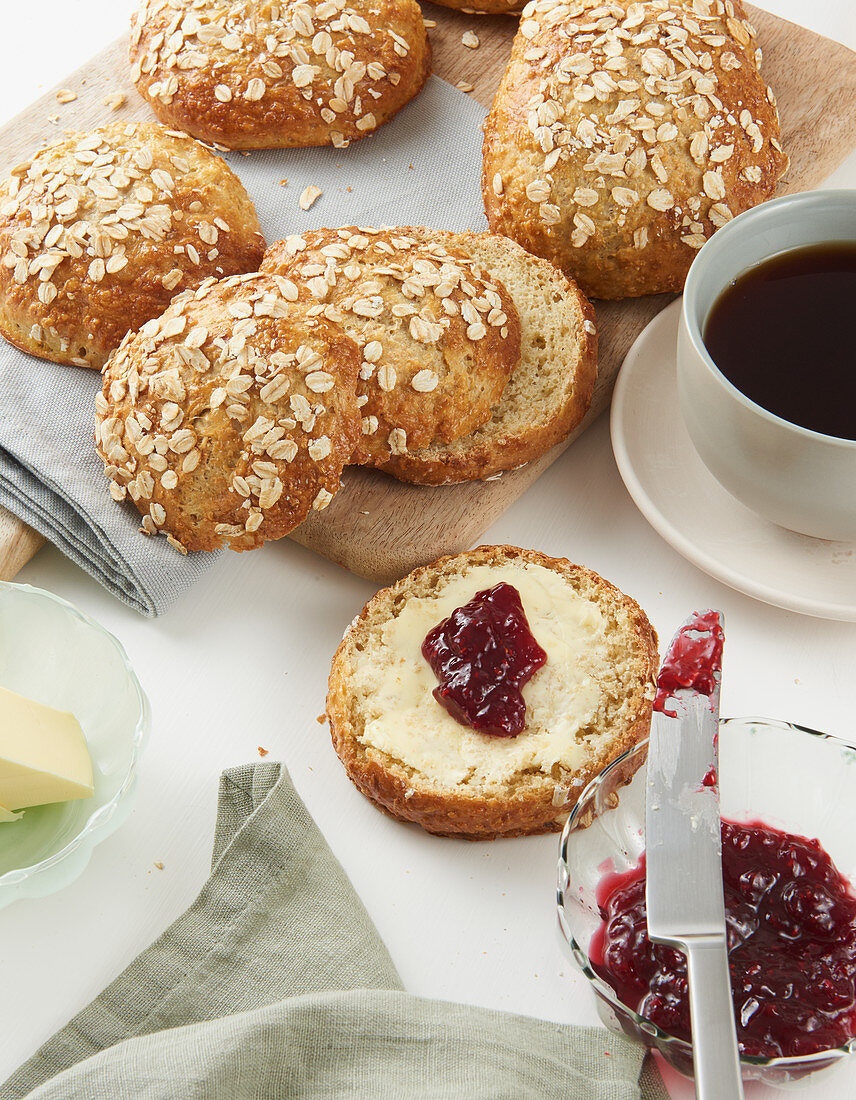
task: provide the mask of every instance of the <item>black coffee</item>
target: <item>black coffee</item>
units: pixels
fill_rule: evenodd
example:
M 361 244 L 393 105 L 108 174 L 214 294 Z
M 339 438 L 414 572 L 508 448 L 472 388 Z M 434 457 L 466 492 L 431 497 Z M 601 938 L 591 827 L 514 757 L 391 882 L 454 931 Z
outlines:
M 712 308 L 704 332 L 704 342 L 716 365 L 729 381 L 755 403 L 790 422 L 824 434 L 856 440 L 856 242 L 823 244 L 790 251 L 754 267 L 725 289 Z

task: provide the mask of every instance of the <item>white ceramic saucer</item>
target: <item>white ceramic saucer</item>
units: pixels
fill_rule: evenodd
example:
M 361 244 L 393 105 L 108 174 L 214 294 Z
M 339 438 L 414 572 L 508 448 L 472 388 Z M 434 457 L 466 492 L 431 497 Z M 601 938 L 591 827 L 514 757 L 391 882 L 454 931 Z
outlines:
M 829 619 L 856 621 L 856 543 L 823 541 L 784 530 L 747 509 L 721 487 L 700 460 L 684 427 L 677 395 L 675 354 L 680 304 L 678 300 L 656 317 L 642 332 L 627 355 L 616 383 L 611 410 L 611 438 L 616 461 L 625 485 L 637 506 L 656 530 L 678 552 L 708 574 L 739 591 L 781 608 Z

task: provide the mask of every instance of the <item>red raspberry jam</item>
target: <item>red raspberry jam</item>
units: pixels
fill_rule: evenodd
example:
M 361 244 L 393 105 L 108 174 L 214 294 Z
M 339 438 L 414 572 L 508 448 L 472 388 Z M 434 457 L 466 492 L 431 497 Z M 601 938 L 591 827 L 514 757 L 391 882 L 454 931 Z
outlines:
M 802 1056 L 839 1047 L 856 1034 L 856 898 L 819 843 L 757 824 L 745 825 L 722 821 L 722 856 L 730 973 L 738 1040 L 742 1054 L 761 1057 Z M 639 866 L 626 873 L 604 876 L 597 895 L 603 923 L 593 938 L 590 953 L 595 971 L 612 986 L 621 1001 L 671 1035 L 691 1041 L 686 961 L 683 954 L 647 938 L 644 855 Z
M 518 590 L 504 581 L 489 590 L 483 590 L 431 630 L 423 641 L 422 652 L 440 683 L 433 693 L 438 702 L 460 723 L 486 734 L 501 737 L 513 737 L 522 732 L 525 722 L 525 703 L 520 689 L 546 661 L 547 656 L 531 633 Z
M 679 688 L 690 688 L 701 694 L 709 696 L 714 692 L 716 685 L 716 673 L 721 672 L 724 636 L 718 612 L 709 610 L 694 615 L 691 621 L 681 628 L 672 643 L 660 669 L 657 681 L 657 693 L 653 709 L 675 716 L 664 708 L 665 701 Z

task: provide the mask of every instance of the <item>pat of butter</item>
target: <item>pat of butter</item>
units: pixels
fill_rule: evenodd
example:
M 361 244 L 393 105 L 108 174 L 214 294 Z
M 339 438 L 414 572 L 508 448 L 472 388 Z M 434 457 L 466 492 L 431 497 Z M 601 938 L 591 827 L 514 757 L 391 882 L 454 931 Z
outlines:
M 0 804 L 0 823 L 9 822 L 17 820 L 23 815 L 20 813 L 14 813 L 4 806 Z
M 38 703 L 0 687 L 0 805 L 11 811 L 41 804 L 92 797 L 94 792 L 91 760 L 80 725 L 73 715 Z

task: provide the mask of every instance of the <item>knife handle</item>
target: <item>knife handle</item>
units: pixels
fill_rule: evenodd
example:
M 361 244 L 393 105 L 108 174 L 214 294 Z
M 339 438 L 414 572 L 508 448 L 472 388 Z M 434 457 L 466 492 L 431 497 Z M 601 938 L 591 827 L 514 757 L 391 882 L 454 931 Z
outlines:
M 698 936 L 680 943 L 687 956 L 693 1045 L 694 1073 L 697 1100 L 740 1100 L 744 1097 L 726 950 L 721 937 Z

